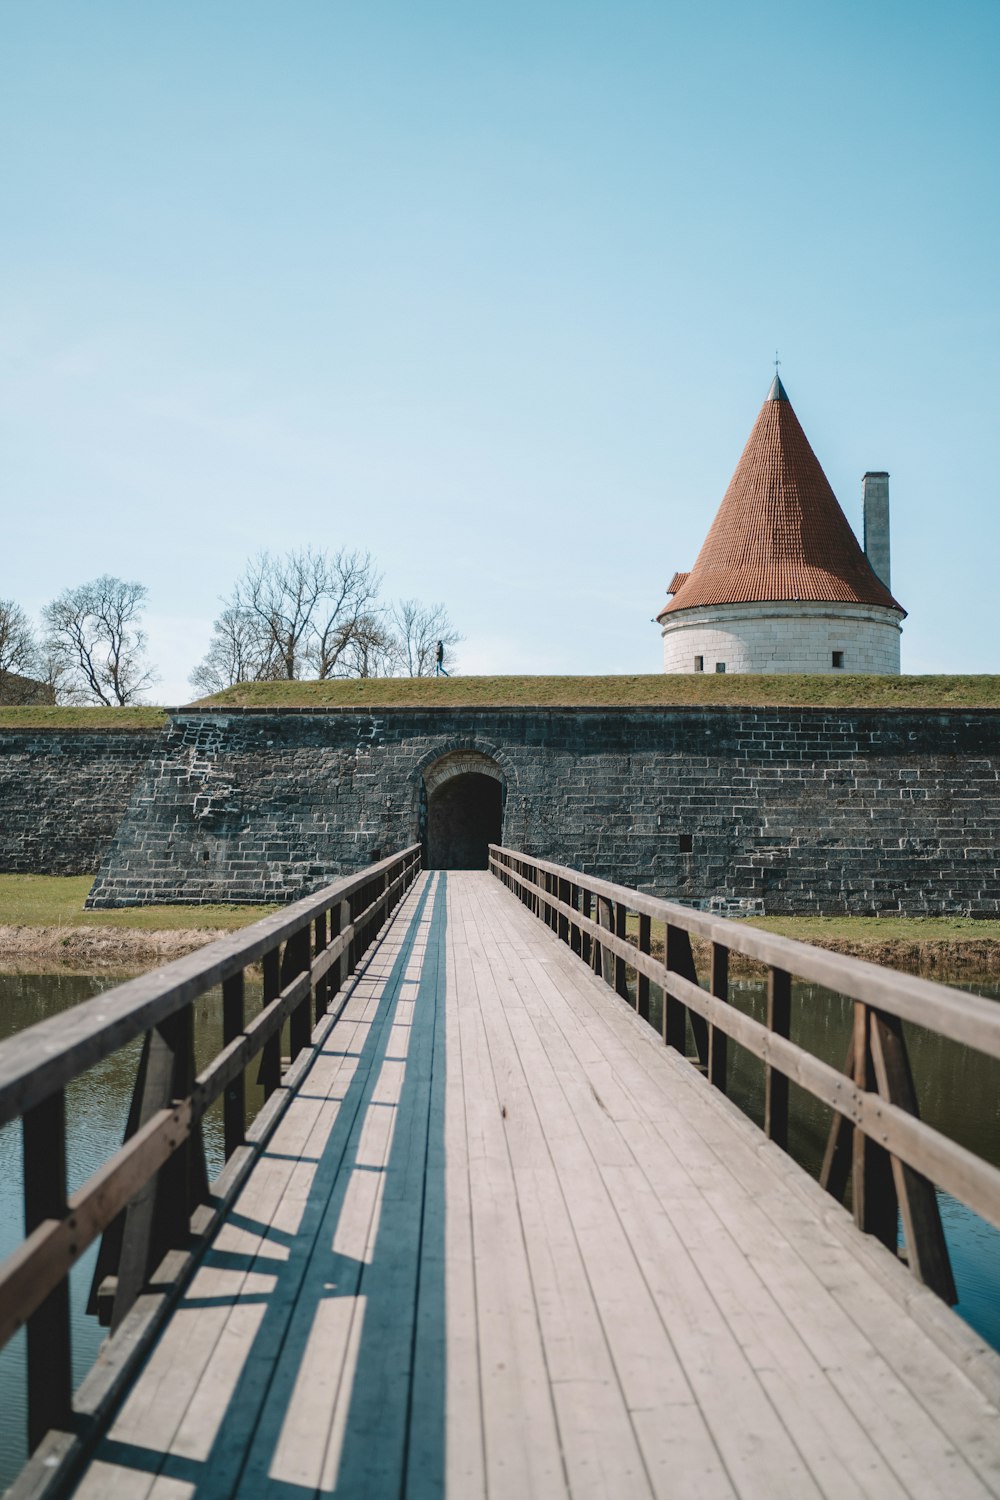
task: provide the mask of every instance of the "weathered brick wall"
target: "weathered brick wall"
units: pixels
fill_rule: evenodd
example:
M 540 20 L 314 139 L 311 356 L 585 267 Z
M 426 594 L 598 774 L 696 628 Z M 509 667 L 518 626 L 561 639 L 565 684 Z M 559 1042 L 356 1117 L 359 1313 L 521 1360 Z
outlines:
M 0 730 L 0 871 L 43 874 L 81 874 L 94 872 L 121 822 L 133 791 L 162 736 L 158 733 L 61 730 Z
M 1000 826 L 1000 713 L 760 709 L 656 709 L 212 712 L 178 713 L 152 759 L 95 881 L 94 903 L 274 899 L 296 895 L 420 837 L 424 774 L 445 754 L 470 749 L 495 759 L 505 782 L 504 842 L 527 851 L 680 899 L 779 911 L 1000 914 L 997 837 Z M 681 834 L 691 836 L 691 853 L 682 852 Z

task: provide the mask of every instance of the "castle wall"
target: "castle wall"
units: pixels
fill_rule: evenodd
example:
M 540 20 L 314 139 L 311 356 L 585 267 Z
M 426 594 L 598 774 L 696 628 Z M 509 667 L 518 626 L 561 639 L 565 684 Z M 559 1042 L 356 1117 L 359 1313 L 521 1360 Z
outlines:
M 782 709 L 593 709 L 177 712 L 148 765 L 103 861 L 91 898 L 98 906 L 161 901 L 259 901 L 294 897 L 422 837 L 426 805 L 425 776 L 434 782 L 444 755 L 481 767 L 480 755 L 494 761 L 504 789 L 504 841 L 514 847 L 667 896 L 732 910 L 1000 915 L 1000 713 Z M 67 775 L 63 805 L 78 806 Z
M 704 672 L 715 672 L 717 663 L 724 663 L 728 673 L 823 673 L 844 672 L 899 675 L 900 668 L 900 617 L 892 610 L 875 606 L 818 604 L 799 602 L 770 602 L 733 605 L 704 606 L 667 615 L 662 622 L 665 673 L 694 673 L 696 657 L 702 657 Z M 842 652 L 842 668 L 833 667 L 833 652 Z
M 155 748 L 162 740 L 161 731 L 147 732 L 0 729 L 0 872 L 75 875 L 95 872 L 124 816 L 134 789 L 146 771 Z

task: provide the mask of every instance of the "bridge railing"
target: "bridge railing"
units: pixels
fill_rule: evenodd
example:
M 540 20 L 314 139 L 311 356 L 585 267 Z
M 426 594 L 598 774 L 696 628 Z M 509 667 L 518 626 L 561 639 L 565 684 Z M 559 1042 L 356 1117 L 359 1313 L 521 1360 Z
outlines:
M 727 1088 L 727 1044 L 730 1039 L 764 1063 L 764 1132 L 775 1144 L 788 1149 L 790 1081 L 813 1096 L 834 1112 L 820 1180 L 840 1200 L 850 1182 L 855 1223 L 895 1251 L 901 1215 L 908 1264 L 916 1277 L 952 1304 L 957 1300 L 934 1184 L 1000 1229 L 1000 1170 L 921 1120 L 902 1024 L 911 1023 L 1000 1060 L 1000 1003 L 647 895 L 514 850 L 490 846 L 490 870 L 646 1020 L 650 1020 L 650 983 L 662 989 L 661 1028 L 663 1042 L 687 1056 L 689 1024 L 697 1064 L 716 1088 Z M 838 992 L 853 1002 L 853 1023 L 844 1071 L 840 1071 L 790 1038 L 792 977 Z M 730 954 L 756 961 L 767 968 L 767 1024 L 735 1008 L 729 999 Z M 691 938 L 711 944 L 707 989 L 699 985 Z M 666 929 L 662 961 L 650 951 L 653 921 Z
M 0 1046 L 0 1124 L 22 1117 L 25 1240 L 0 1266 L 0 1347 L 26 1322 L 29 1450 L 45 1440 L 49 1468 L 63 1464 L 82 1416 L 79 1400 L 73 1415 L 68 1274 L 89 1244 L 103 1234 L 89 1306 L 116 1332 L 129 1319 L 126 1341 L 133 1355 L 147 1342 L 191 1266 L 194 1252 L 219 1222 L 309 1062 L 314 1023 L 334 1024 L 346 998 L 335 999 L 419 871 L 421 849 L 415 845 L 247 927 L 17 1034 Z M 73 1195 L 66 1195 L 66 1087 L 77 1077 L 142 1035 L 144 1042 L 123 1145 Z M 195 1000 L 222 985 L 223 1047 L 198 1074 L 194 1058 Z M 200 1129 L 205 1111 L 222 1095 L 225 1168 L 209 1189 Z M 246 1069 L 257 1058 L 265 1102 L 251 1127 L 246 1129 Z M 246 971 L 256 964 L 263 970 L 263 1008 L 248 1018 L 245 1001 Z M 113 1400 L 116 1387 L 113 1373 L 88 1400 L 91 1417 Z M 290 1057 L 282 1057 L 282 1031 L 287 1019 Z M 135 1305 L 154 1277 L 158 1293 Z

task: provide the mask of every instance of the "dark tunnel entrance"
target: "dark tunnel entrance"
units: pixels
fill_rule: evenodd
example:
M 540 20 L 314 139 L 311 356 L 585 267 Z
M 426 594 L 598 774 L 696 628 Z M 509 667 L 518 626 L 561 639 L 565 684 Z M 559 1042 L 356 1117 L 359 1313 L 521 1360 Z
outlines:
M 501 842 L 503 811 L 502 786 L 494 776 L 471 772 L 452 776 L 429 794 L 427 808 L 427 868 L 440 870 L 483 869 L 488 868 L 488 844 Z

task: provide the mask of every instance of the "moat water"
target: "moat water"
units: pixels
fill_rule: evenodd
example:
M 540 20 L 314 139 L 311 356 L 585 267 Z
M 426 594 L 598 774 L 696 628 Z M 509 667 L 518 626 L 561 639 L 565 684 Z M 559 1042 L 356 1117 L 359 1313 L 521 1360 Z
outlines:
M 952 1138 L 1000 1167 L 1000 1064 L 933 1034 L 908 1027 L 907 1037 L 922 1117 Z M 120 1145 L 141 1044 L 137 1041 L 93 1069 L 67 1090 L 68 1184 L 72 1192 Z M 939 1196 L 960 1301 L 956 1310 L 995 1348 L 1000 1350 L 1000 1233 L 947 1195 Z M 36 1022 L 70 1008 L 122 980 L 120 975 L 0 974 L 0 1041 Z M 841 997 L 804 983 L 793 988 L 792 1037 L 838 1068 L 843 1065 L 850 1025 L 850 1005 Z M 25 1344 L 23 1331 L 0 1354 L 0 1490 L 10 1483 L 25 1459 Z M 17 1122 L 0 1129 L 0 1259 L 17 1247 L 23 1232 L 21 1133 Z M 106 1333 L 85 1311 L 97 1249 L 94 1244 L 70 1275 L 75 1386 L 79 1384 L 92 1364 Z M 790 1153 L 814 1176 L 818 1175 L 830 1123 L 829 1111 L 792 1085 L 790 1117 Z M 729 1096 L 758 1124 L 763 1118 L 763 1069 L 760 1063 L 731 1044 Z M 199 1066 L 210 1059 L 222 1044 L 221 994 L 217 990 L 198 1002 L 196 1033 Z M 763 1020 L 766 1006 L 764 981 L 733 980 L 730 998 L 741 1009 Z M 203 1123 L 210 1178 L 223 1163 L 221 1112 L 218 1104 Z M 1000 998 L 1000 985 L 990 982 L 968 986 L 995 999 Z M 254 1114 L 263 1098 L 259 1090 L 248 1089 L 248 1114 Z M 251 1015 L 260 998 L 250 989 L 247 1007 Z

